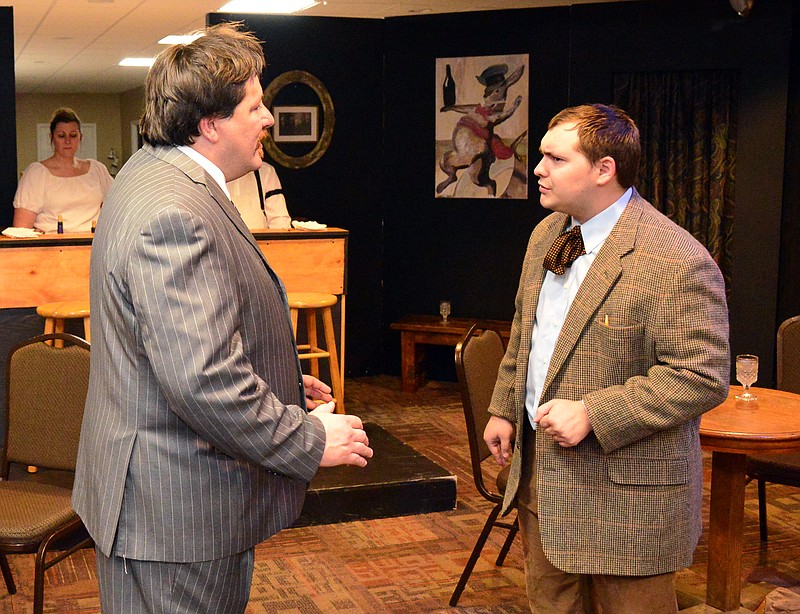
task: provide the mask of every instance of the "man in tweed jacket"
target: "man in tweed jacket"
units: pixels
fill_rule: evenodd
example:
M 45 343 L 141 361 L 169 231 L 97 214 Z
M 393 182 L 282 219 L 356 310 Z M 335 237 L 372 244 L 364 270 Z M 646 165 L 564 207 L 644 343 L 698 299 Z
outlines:
M 265 61 L 259 41 L 228 23 L 213 27 L 191 44 L 174 46 L 161 54 L 147 76 L 142 130 L 146 145 L 125 164 L 103 207 L 93 243 L 91 273 L 92 361 L 73 497 L 74 506 L 96 543 L 101 603 L 103 613 L 194 612 L 227 614 L 244 611 L 249 595 L 255 545 L 294 521 L 301 509 L 307 485 L 319 466 L 350 464 L 364 466 L 372 453 L 358 417 L 334 414 L 329 386 L 301 373 L 284 288 L 226 194 L 224 183 L 260 167 L 259 138 L 274 121 L 263 103 L 259 79 Z
M 542 205 L 553 212 L 534 229 L 525 255 L 509 345 L 497 377 L 485 438 L 499 464 L 512 463 L 503 511 L 517 504 L 524 542 L 526 579 L 531 610 L 545 614 L 585 612 L 660 614 L 677 612 L 673 572 L 690 564 L 701 530 L 702 463 L 698 429 L 701 414 L 726 399 L 729 375 L 728 319 L 723 278 L 708 252 L 692 236 L 659 213 L 632 188 L 640 157 L 639 132 L 632 120 L 622 111 L 602 104 L 567 108 L 552 119 L 541 142 L 542 159 L 536 168 Z M 547 254 L 559 234 L 580 224 L 584 241 L 576 260 L 558 273 L 544 268 Z

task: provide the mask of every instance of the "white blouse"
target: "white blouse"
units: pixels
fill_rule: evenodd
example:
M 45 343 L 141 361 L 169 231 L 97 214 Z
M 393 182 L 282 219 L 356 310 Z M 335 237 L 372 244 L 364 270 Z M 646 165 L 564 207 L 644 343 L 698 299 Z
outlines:
M 91 221 L 97 219 L 104 198 L 113 181 L 105 165 L 93 159 L 89 159 L 90 166 L 88 172 L 82 175 L 70 177 L 57 177 L 38 161 L 29 165 L 21 177 L 13 203 L 14 207 L 31 211 L 37 214 L 34 227 L 45 232 L 56 232 L 58 215 L 62 215 L 64 232 L 85 232 L 91 230 Z

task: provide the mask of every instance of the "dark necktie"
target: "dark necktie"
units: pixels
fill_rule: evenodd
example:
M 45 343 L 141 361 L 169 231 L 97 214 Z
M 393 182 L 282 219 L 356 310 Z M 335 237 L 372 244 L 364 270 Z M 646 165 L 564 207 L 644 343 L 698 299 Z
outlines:
M 544 258 L 543 266 L 557 275 L 564 275 L 567 266 L 568 267 L 580 256 L 585 255 L 585 249 L 582 237 L 580 226 L 575 226 L 570 230 L 562 233 L 556 238 Z

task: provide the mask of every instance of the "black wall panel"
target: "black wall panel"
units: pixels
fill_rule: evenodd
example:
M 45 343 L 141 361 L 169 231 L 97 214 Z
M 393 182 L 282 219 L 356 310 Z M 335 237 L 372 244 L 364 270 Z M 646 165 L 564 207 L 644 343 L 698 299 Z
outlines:
M 263 86 L 286 71 L 301 70 L 309 72 L 321 81 L 329 92 L 334 104 L 335 126 L 330 147 L 317 163 L 302 169 L 289 169 L 275 164 L 284 189 L 290 214 L 296 218 L 305 218 L 349 230 L 348 291 L 346 307 L 346 371 L 353 374 L 381 373 L 381 337 L 383 242 L 382 234 L 385 197 L 383 171 L 383 38 L 384 22 L 380 20 L 328 18 L 297 16 L 208 14 L 209 24 L 224 20 L 240 20 L 262 40 L 268 64 Z
M 0 101 L 3 101 L 3 112 L 0 116 L 0 132 L 3 136 L 4 145 L 0 150 L 0 204 L 0 227 L 11 226 L 13 218 L 13 210 L 11 206 L 17 185 L 16 129 L 15 83 L 14 50 L 13 7 L 0 7 L 0 66 Z
M 778 295 L 783 291 L 778 284 L 789 68 L 793 5 L 790 0 L 757 3 L 749 18 L 742 18 L 725 2 L 665 1 L 582 5 L 573 7 L 571 88 L 570 104 L 612 98 L 611 82 L 614 72 L 677 71 L 732 69 L 739 73 L 738 129 L 732 284 L 729 295 L 732 354 L 753 353 L 761 356 L 759 385 L 773 386 Z

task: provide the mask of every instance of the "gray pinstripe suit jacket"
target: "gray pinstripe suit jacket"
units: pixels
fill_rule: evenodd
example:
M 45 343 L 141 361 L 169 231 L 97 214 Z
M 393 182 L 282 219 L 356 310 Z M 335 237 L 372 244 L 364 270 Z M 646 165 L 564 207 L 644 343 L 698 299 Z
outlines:
M 536 473 L 538 481 L 538 509 L 544 552 L 555 566 L 570 573 L 637 575 L 663 574 L 689 565 L 701 531 L 702 466 L 698 431 L 700 415 L 726 398 L 729 376 L 728 316 L 723 278 L 706 249 L 686 232 L 654 209 L 636 192 L 598 254 L 572 304 L 554 350 L 540 402 L 556 398 L 584 401 L 594 430 L 575 448 L 562 448 L 545 435 L 536 438 Z M 547 249 L 569 220 L 567 216 L 554 212 L 534 229 L 527 249 L 518 292 L 510 342 L 499 372 L 490 411 L 520 426 L 526 418 L 524 404 L 529 352 L 536 308 L 545 273 L 542 264 Z M 504 504 L 507 512 L 517 492 L 522 463 L 532 461 L 522 446 L 522 428 L 518 427 L 509 483 Z
M 324 446 L 324 430 L 319 420 L 305 412 L 301 374 L 283 285 L 267 263 L 253 237 L 223 192 L 201 167 L 174 147 L 144 147 L 122 168 L 103 206 L 93 244 L 90 279 L 93 338 L 90 383 L 80 445 L 73 504 L 101 551 L 140 560 L 185 562 L 215 559 L 243 551 L 285 527 L 298 516 L 308 483 L 318 468 Z

